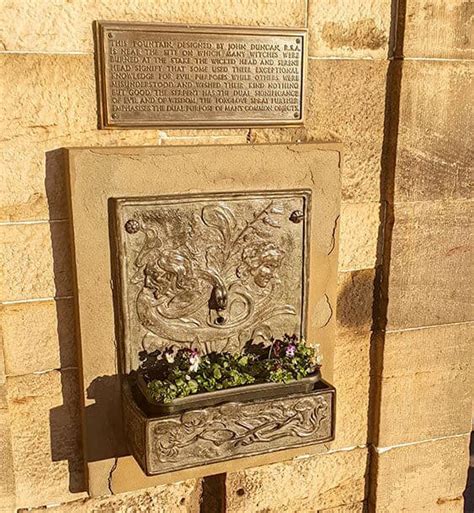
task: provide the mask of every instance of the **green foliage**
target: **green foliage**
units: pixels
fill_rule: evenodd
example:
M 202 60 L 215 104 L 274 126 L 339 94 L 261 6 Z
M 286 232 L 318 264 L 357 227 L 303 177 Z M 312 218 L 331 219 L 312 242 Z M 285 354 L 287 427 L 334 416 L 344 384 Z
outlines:
M 219 353 L 215 352 L 200 356 L 198 351 L 186 348 L 176 351 L 171 347 L 162 352 L 143 355 L 142 371 L 146 379 L 148 388 L 153 398 L 159 402 L 168 403 L 175 399 L 198 393 L 214 391 L 256 383 L 275 382 L 286 383 L 306 377 L 319 369 L 315 349 L 302 341 L 298 341 L 297 337 L 285 335 L 282 339 L 273 340 L 270 346 L 248 342 L 242 354 L 236 355 L 226 352 Z

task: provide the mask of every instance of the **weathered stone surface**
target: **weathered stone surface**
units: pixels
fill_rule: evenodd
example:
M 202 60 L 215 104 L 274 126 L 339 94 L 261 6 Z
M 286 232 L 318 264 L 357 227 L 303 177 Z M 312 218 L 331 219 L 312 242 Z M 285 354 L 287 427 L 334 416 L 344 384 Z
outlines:
M 72 294 L 71 271 L 71 260 L 68 227 L 68 222 L 40 223 L 27 224 L 10 224 L 0 225 L 0 239 L 2 243 L 0 247 L 0 300 L 16 300 L 36 298 L 66 296 Z
M 188 480 L 135 492 L 113 495 L 106 497 L 85 499 L 50 508 L 47 510 L 57 513 L 93 513 L 97 512 L 118 513 L 199 513 L 201 482 L 197 480 Z M 41 508 L 30 510 L 37 513 L 45 510 Z
M 93 52 L 93 41 L 91 27 L 93 20 L 110 20 L 155 22 L 164 23 L 219 24 L 237 25 L 280 26 L 300 27 L 304 26 L 306 11 L 306 2 L 302 0 L 239 0 L 228 3 L 217 0 L 181 0 L 177 2 L 150 2 L 146 0 L 117 1 L 111 0 L 103 0 L 99 2 L 92 0 L 84 0 L 72 2 L 66 5 L 59 3 L 50 5 L 46 17 L 44 11 L 44 4 L 42 0 L 28 0 L 20 2 L 7 2 L 2 8 L 0 23 L 4 28 L 0 46 L 9 51 L 58 52 Z
M 468 134 L 474 133 L 474 118 L 471 111 L 474 100 L 474 90 L 472 86 L 474 71 L 473 63 L 429 61 L 404 61 L 403 68 L 400 107 L 400 119 L 395 187 L 395 201 L 452 200 L 470 198 L 474 173 L 474 151 Z M 425 37 L 424 32 L 420 32 L 420 36 Z
M 313 60 L 309 61 L 307 82 L 306 101 L 307 114 L 304 129 L 256 129 L 251 131 L 253 142 L 325 141 L 332 142 L 342 142 L 344 146 L 342 185 L 342 201 L 361 202 L 378 202 L 380 198 L 380 187 L 381 159 L 384 131 L 384 116 L 387 62 L 373 62 L 366 60 Z
M 466 276 L 472 276 L 472 267 L 473 261 L 470 254 L 470 239 L 474 233 L 472 225 L 473 215 L 473 201 L 444 202 L 418 202 L 398 204 L 395 207 L 395 223 L 392 236 L 391 261 L 389 280 L 390 297 L 387 316 L 388 320 L 387 329 L 392 330 L 467 321 L 472 320 L 472 310 L 471 305 L 473 286 L 472 280 L 467 280 Z
M 373 455 L 374 463 L 372 478 L 373 482 L 371 502 L 377 513 L 409 512 L 426 513 L 461 513 L 463 509 L 462 493 L 465 487 L 468 464 L 468 450 L 469 436 L 462 436 L 415 444 L 395 448 Z
M 349 451 L 333 452 L 277 464 L 245 470 L 240 472 L 227 474 L 226 483 L 226 504 L 228 513 L 268 512 L 295 513 L 305 512 L 316 513 L 320 510 L 364 500 L 365 477 L 367 462 L 367 449 L 354 449 Z
M 351 332 L 366 333 L 370 331 L 372 323 L 372 314 L 375 272 L 373 268 L 358 271 L 339 273 L 338 280 L 338 296 L 336 312 L 338 330 Z
M 175 130 L 159 131 L 159 145 L 203 145 L 226 144 L 247 144 L 248 129 L 225 129 L 217 131 L 205 130 L 193 130 Z
M 76 369 L 61 372 L 57 371 L 8 378 L 8 400 L 13 458 L 13 465 L 16 487 L 17 507 L 32 507 L 69 501 L 79 498 L 84 495 L 84 481 L 82 455 L 80 436 L 81 424 L 79 416 L 79 399 Z
M 469 432 L 471 427 L 472 357 L 472 350 L 474 339 L 474 324 L 459 324 L 399 332 L 387 333 L 385 337 L 381 385 L 381 397 L 378 445 L 382 447 Z
M 405 32 L 403 54 L 407 57 L 443 58 L 460 59 L 470 59 L 474 58 L 472 25 L 474 14 L 474 3 L 469 0 L 407 0 L 406 5 Z
M 0 306 L 0 321 L 3 337 L 6 371 L 8 375 L 18 375 L 67 367 L 72 367 L 76 365 L 76 355 L 77 351 L 74 335 L 74 316 L 72 299 L 63 300 L 20 303 Z
M 0 219 L 8 220 L 41 219 L 59 219 L 67 216 L 64 176 L 65 163 L 63 153 L 55 150 L 64 146 L 88 145 L 156 144 L 158 137 L 157 131 L 101 131 L 97 130 L 96 97 L 93 58 L 88 55 L 4 55 L 0 55 L 0 91 L 4 91 L 0 108 L 0 128 L 3 138 L 0 142 L 0 166 L 2 170 L 2 179 L 0 183 Z M 48 19 L 41 17 L 47 25 Z M 9 22 L 8 27 L 16 25 Z
M 317 513 L 365 513 L 366 509 L 366 503 L 362 502 L 352 504 L 348 505 L 344 505 L 339 507 L 321 510 Z
M 308 24 L 310 32 L 310 45 L 309 50 L 310 56 L 325 57 L 337 57 L 370 58 L 385 59 L 388 53 L 388 47 L 391 17 L 391 0 L 350 0 L 322 2 L 318 0 L 309 0 L 308 9 Z
M 380 203 L 345 203 L 341 204 L 340 233 L 339 271 L 351 271 L 372 268 L 376 266 L 377 262 L 377 252 L 380 222 Z
M 334 353 L 334 370 L 331 382 L 336 388 L 336 433 L 335 440 L 331 443 L 331 448 L 341 448 L 359 446 L 367 444 L 370 373 L 370 351 L 371 333 L 352 333 L 348 331 L 337 330 Z
M 0 491 L 0 513 L 9 513 L 15 510 L 15 486 L 13 468 L 13 460 L 11 444 L 10 422 L 7 408 L 6 408 L 1 399 L 0 404 Z M 1 390 L 0 394 L 4 394 Z

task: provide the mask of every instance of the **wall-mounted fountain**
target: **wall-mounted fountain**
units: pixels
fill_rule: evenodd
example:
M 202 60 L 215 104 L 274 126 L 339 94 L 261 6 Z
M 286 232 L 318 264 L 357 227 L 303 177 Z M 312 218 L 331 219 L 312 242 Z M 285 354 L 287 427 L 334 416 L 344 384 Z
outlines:
M 117 458 L 117 467 L 131 469 L 137 475 L 129 450 L 146 475 L 204 475 L 225 469 L 228 461 L 238 459 L 243 466 L 259 464 L 259 457 L 271 462 L 309 450 L 302 448 L 331 440 L 334 435 L 335 390 L 321 378 L 319 352 L 324 356 L 323 376 L 330 381 L 334 327 L 339 199 L 340 156 L 337 146 L 293 145 L 127 149 L 81 149 L 69 151 L 69 173 L 77 281 L 77 304 L 84 376 L 86 459 L 93 488 L 100 489 L 105 461 Z

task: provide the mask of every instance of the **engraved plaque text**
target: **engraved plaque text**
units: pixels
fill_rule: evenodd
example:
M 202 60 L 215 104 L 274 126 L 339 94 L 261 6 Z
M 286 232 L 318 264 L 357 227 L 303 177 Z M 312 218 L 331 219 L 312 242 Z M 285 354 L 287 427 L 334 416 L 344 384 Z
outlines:
M 306 32 L 302 30 L 161 25 L 97 22 L 96 27 L 100 114 L 100 128 L 250 126 L 278 126 L 299 125 L 303 124 L 303 85 Z

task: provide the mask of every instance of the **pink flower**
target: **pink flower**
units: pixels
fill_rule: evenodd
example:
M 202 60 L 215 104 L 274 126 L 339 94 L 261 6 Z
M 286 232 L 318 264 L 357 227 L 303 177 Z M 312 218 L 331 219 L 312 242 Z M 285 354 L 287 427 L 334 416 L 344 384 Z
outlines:
M 294 357 L 296 348 L 297 347 L 293 344 L 289 344 L 286 348 L 285 355 L 288 357 Z

